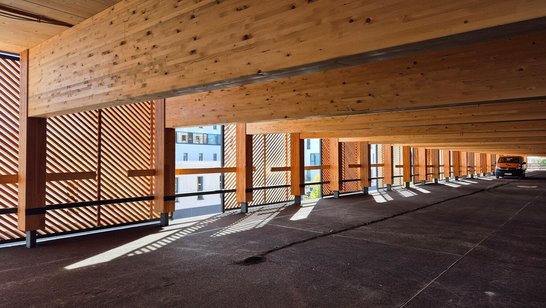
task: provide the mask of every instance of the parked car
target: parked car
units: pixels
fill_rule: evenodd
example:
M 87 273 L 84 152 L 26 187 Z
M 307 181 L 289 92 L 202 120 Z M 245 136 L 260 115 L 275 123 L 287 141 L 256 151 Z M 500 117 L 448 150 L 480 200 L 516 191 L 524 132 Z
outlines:
M 521 178 L 524 178 L 527 167 L 527 165 L 522 156 L 503 156 L 498 159 L 496 166 L 495 171 L 496 178 L 508 176 L 513 176 Z

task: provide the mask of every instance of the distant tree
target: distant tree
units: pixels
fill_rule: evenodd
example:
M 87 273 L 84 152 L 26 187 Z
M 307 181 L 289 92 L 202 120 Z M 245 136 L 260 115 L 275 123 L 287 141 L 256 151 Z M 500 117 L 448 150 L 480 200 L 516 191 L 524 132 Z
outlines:
M 321 198 L 321 185 L 314 185 L 313 188 L 309 194 L 309 199 L 316 199 Z M 320 180 L 320 174 L 318 174 L 313 178 L 312 182 L 319 182 Z

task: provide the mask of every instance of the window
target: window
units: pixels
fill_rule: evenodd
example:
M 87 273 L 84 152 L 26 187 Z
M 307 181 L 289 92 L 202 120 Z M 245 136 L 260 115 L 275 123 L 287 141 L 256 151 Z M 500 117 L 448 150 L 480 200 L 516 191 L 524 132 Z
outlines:
M 207 134 L 206 136 L 207 140 L 207 144 L 212 145 L 221 145 L 221 135 L 217 134 Z
M 310 153 L 310 165 L 312 166 L 316 166 L 320 165 L 320 154 L 318 153 Z
M 213 125 L 213 130 L 216 130 L 217 129 L 217 125 Z
M 310 139 L 306 139 L 306 147 L 308 150 L 311 149 L 311 140 Z
M 197 179 L 197 190 L 198 192 L 202 192 L 203 190 L 203 176 L 198 176 Z M 205 196 L 199 195 L 197 196 L 197 200 L 203 200 Z
M 183 132 L 177 132 L 176 137 L 176 142 L 179 143 L 189 143 L 189 133 Z
M 199 161 L 203 161 L 203 153 L 199 153 L 199 158 L 198 159 Z
M 188 153 L 183 153 L 183 161 L 188 161 Z
M 193 143 L 196 144 L 204 144 L 204 139 L 206 135 L 201 133 L 193 133 Z
M 213 153 L 213 161 L 217 161 L 218 160 L 217 153 Z

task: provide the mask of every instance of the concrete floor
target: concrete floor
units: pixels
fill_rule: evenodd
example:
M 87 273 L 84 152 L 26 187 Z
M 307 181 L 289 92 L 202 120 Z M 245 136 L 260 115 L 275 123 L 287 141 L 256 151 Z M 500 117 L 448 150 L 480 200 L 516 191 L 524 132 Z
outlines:
M 546 172 L 533 172 L 525 179 L 471 179 L 447 185 L 428 185 L 371 196 L 356 195 L 319 201 L 314 207 L 274 206 L 257 209 L 246 215 L 232 213 L 191 221 L 179 221 L 165 229 L 152 226 L 42 243 L 36 250 L 14 247 L 0 250 L 0 307 L 32 306 L 111 306 L 274 307 L 400 306 L 417 307 L 440 306 L 508 306 L 545 307 L 546 301 Z

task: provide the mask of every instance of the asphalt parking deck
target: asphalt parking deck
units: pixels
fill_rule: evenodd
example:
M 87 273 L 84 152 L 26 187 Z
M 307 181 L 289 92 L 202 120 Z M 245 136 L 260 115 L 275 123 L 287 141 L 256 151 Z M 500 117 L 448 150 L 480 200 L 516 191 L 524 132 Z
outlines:
M 165 229 L 151 226 L 40 243 L 37 249 L 18 247 L 0 249 L 0 305 L 12 307 L 25 306 L 96 306 L 289 307 L 384 306 L 389 307 L 468 306 L 545 307 L 546 300 L 546 172 L 536 171 L 523 180 L 513 179 L 476 178 L 456 182 L 426 185 L 365 196 L 356 194 L 335 199 L 324 199 L 304 207 L 280 205 L 257 208 L 246 214 L 231 213 L 175 222 Z

